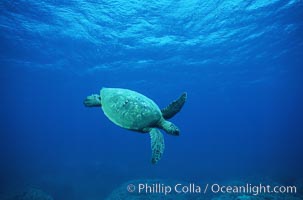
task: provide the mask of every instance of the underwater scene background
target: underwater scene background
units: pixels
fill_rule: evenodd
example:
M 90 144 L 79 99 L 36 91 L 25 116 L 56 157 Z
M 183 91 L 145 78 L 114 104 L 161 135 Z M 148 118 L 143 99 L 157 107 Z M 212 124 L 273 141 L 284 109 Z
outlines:
M 123 199 L 302 199 L 303 179 L 303 44 L 303 2 L 299 0 L 193 0 L 181 1 L 161 0 L 157 1 L 117 0 L 40 0 L 1 0 L 0 5 L 0 73 L 1 87 L 0 110 L 0 199 L 53 199 L 76 200 Z M 100 108 L 87 108 L 82 104 L 86 96 L 99 92 L 102 87 L 120 87 L 137 91 L 153 99 L 163 109 L 183 92 L 187 92 L 188 98 L 182 110 L 171 121 L 181 129 L 180 137 L 174 137 L 163 132 L 166 146 L 162 159 L 155 165 L 151 164 L 150 136 L 120 128 L 108 120 Z M 235 194 L 203 192 L 205 184 L 238 185 L 259 183 L 273 185 L 296 185 L 297 194 Z M 201 186 L 202 192 L 195 194 L 184 193 L 180 194 L 141 194 L 127 191 L 129 183 L 136 187 L 138 183 L 171 186 L 179 183 L 186 185 L 193 183 Z

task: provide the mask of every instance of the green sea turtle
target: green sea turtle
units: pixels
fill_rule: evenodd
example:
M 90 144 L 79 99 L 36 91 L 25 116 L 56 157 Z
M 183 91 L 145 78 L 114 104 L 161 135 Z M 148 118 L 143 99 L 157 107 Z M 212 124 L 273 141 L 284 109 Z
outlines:
M 163 129 L 167 133 L 173 135 L 178 136 L 180 132 L 176 125 L 166 120 L 171 118 L 182 109 L 188 95 L 184 92 L 178 99 L 174 101 L 161 111 L 155 102 L 147 97 L 137 92 L 131 90 L 118 88 L 102 88 L 99 94 L 94 94 L 87 97 L 84 101 L 84 105 L 88 107 L 100 107 L 103 109 L 104 113 L 112 122 L 121 127 L 127 129 L 143 133 L 149 133 L 151 138 L 152 158 L 152 163 L 157 163 L 160 159 L 163 153 L 165 145 L 164 144 L 164 139 L 162 133 L 157 128 Z

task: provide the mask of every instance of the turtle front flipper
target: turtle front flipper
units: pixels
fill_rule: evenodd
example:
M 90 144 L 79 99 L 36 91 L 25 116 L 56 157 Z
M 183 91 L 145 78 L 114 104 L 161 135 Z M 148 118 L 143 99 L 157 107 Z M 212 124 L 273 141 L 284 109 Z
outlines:
M 165 147 L 163 134 L 157 129 L 156 128 L 152 128 L 150 132 L 151 144 L 152 154 L 152 158 L 151 162 L 154 164 L 156 164 L 161 158 L 163 154 Z
M 182 109 L 183 106 L 186 101 L 187 97 L 187 93 L 185 91 L 179 98 L 171 103 L 165 108 L 161 110 L 162 114 L 164 119 L 169 119 L 171 118 Z

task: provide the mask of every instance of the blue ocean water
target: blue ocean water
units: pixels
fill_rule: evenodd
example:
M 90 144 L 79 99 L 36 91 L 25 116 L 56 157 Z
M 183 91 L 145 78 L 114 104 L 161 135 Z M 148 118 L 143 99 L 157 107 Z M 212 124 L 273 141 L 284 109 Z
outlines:
M 75 0 L 67 1 L 45 0 L 38 1 L 28 0 L 1 0 L 0 5 L 0 73 L 1 87 L 0 110 L 0 200 L 31 187 L 41 189 L 57 199 L 87 200 L 104 199 L 119 185 L 132 180 L 151 180 L 155 179 L 197 182 L 224 182 L 229 181 L 262 182 L 276 181 L 282 184 L 303 184 L 303 103 L 303 2 L 299 0 L 234 0 L 142 1 L 128 0 Z M 106 118 L 101 109 L 83 107 L 85 96 L 98 92 L 103 87 L 119 87 L 135 90 L 151 98 L 163 109 L 183 92 L 187 92 L 188 98 L 184 108 L 172 120 L 182 131 L 178 138 L 164 133 L 166 148 L 162 159 L 155 166 L 150 163 L 151 153 L 149 135 L 125 130 L 116 126 Z

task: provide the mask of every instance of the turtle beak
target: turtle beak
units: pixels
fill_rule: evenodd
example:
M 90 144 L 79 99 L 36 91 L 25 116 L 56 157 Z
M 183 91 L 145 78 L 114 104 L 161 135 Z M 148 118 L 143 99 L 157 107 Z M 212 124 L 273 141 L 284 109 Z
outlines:
M 83 104 L 87 107 L 92 107 L 90 101 L 91 100 L 87 97 L 83 102 Z
M 86 107 L 90 107 L 89 100 L 86 98 L 83 102 L 83 103 Z

